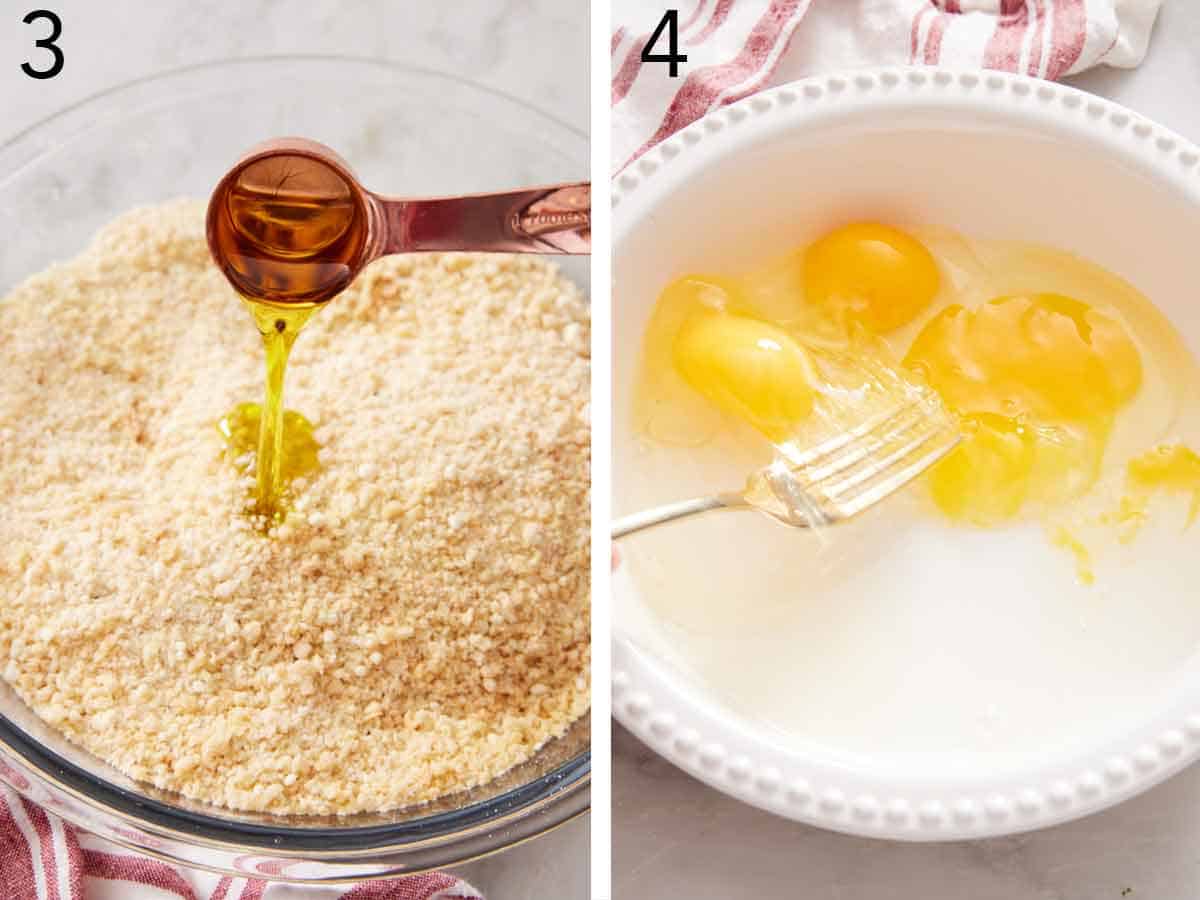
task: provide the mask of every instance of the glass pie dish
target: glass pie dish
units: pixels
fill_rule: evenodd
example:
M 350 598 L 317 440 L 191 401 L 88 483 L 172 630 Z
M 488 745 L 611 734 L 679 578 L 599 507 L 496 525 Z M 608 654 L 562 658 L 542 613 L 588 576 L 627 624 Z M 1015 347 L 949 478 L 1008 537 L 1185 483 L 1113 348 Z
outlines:
M 338 149 L 364 181 L 392 194 L 425 195 L 465 193 L 586 178 L 589 156 L 586 135 L 514 98 L 451 76 L 379 62 L 329 57 L 280 57 L 212 63 L 161 74 L 106 91 L 34 125 L 0 147 L 0 296 L 32 273 L 79 253 L 102 225 L 134 206 L 187 196 L 205 199 L 223 172 L 249 147 L 272 136 L 304 135 Z M 377 814 L 336 817 L 289 817 L 242 813 L 197 803 L 134 781 L 69 742 L 35 716 L 6 684 L 0 683 L 0 779 L 84 829 L 150 855 L 213 871 L 303 882 L 333 882 L 417 872 L 463 862 L 531 838 L 588 810 L 591 730 L 586 716 L 524 763 L 489 784 L 428 803 Z M 589 267 L 586 258 L 565 261 L 565 274 L 586 288 Z

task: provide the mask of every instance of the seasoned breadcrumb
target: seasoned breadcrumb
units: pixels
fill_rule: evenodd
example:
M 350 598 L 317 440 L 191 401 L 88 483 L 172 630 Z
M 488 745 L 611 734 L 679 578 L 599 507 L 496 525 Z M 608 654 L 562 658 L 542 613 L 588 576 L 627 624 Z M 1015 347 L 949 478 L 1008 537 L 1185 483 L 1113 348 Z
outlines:
M 72 740 L 136 779 L 228 808 L 290 814 L 340 814 L 396 808 L 486 782 L 524 760 L 587 711 L 589 694 L 589 322 L 586 301 L 553 265 L 535 258 L 433 254 L 380 260 L 314 319 L 295 347 L 284 402 L 316 423 L 322 468 L 298 488 L 295 508 L 271 538 L 262 537 L 242 513 L 250 485 L 226 456 L 215 422 L 238 402 L 261 399 L 262 348 L 247 313 L 208 259 L 200 203 L 181 202 L 133 211 L 106 227 L 82 256 L 29 279 L 0 304 L 0 664 L 3 676 L 36 712 Z

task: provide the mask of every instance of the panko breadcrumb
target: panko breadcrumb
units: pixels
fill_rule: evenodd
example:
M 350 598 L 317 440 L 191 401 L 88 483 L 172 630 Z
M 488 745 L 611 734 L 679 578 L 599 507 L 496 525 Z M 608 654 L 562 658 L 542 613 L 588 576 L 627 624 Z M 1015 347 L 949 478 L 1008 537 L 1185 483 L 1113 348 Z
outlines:
M 345 814 L 394 808 L 485 783 L 532 754 L 587 711 L 589 702 L 589 321 L 586 301 L 552 264 L 535 258 L 435 254 L 381 259 L 315 318 L 295 346 L 284 401 L 316 424 L 322 468 L 297 488 L 295 508 L 271 538 L 257 533 L 243 513 L 250 485 L 228 458 L 215 422 L 238 402 L 262 399 L 263 350 L 247 312 L 212 264 L 203 239 L 203 205 L 184 201 L 132 211 L 106 227 L 81 257 L 31 278 L 0 303 L 0 664 L 3 676 L 38 714 L 75 742 L 135 778 L 210 804 L 284 814 Z

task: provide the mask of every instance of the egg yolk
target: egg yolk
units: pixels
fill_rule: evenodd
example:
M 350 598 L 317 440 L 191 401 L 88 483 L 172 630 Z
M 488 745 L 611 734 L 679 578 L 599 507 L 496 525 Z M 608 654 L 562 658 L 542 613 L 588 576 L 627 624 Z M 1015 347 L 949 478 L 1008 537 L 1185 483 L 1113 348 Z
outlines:
M 1050 540 L 1054 546 L 1067 550 L 1075 560 L 1076 576 L 1080 583 L 1089 586 L 1095 584 L 1095 573 L 1093 567 L 1091 554 L 1085 545 L 1065 527 L 1060 526 L 1050 531 Z
M 930 484 L 935 503 L 950 516 L 980 524 L 990 524 L 1013 517 L 1025 501 L 1035 458 L 1034 436 L 1015 419 L 988 413 L 980 413 L 962 418 L 962 442 L 930 472 Z
M 1117 408 L 1132 399 L 1141 383 L 1141 361 L 1136 347 L 1117 321 L 1070 298 L 1051 293 L 996 298 L 972 311 L 956 305 L 946 308 L 921 331 L 909 350 L 905 364 L 920 370 L 951 407 L 960 411 L 984 411 L 1011 416 L 1023 415 L 1050 422 L 1111 418 Z
M 1159 491 L 1192 495 L 1186 524 L 1191 526 L 1200 511 L 1200 456 L 1185 446 L 1163 444 L 1155 447 L 1128 462 L 1126 470 L 1126 495 L 1122 500 L 1119 516 L 1121 521 L 1135 531 L 1145 516 L 1146 506 L 1151 495 Z
M 821 306 L 838 320 L 858 323 L 877 334 L 887 333 L 911 321 L 932 302 L 940 287 L 939 271 L 934 258 L 923 244 L 903 231 L 879 223 L 866 222 L 847 225 L 831 232 L 812 244 L 804 254 L 803 267 L 804 294 L 808 302 Z
M 784 442 L 813 407 L 813 368 L 807 353 L 791 335 L 776 325 L 749 317 L 728 312 L 709 309 L 695 312 L 685 320 L 674 340 L 673 355 L 675 367 L 689 385 L 724 412 L 747 422 L 773 442 Z
M 949 516 L 985 525 L 1013 517 L 1027 499 L 1049 502 L 1073 497 L 1094 484 L 1116 412 L 1133 398 L 1141 384 L 1142 370 L 1138 349 L 1118 321 L 1076 300 L 1055 293 L 999 297 L 973 310 L 951 305 L 931 320 L 916 338 L 903 362 L 923 375 L 951 409 L 963 416 L 966 433 L 963 444 L 931 473 L 935 501 Z
M 1130 485 L 1142 490 L 1163 489 L 1177 491 L 1200 491 L 1200 456 L 1190 449 L 1179 445 L 1160 445 L 1129 461 L 1127 468 L 1127 478 Z

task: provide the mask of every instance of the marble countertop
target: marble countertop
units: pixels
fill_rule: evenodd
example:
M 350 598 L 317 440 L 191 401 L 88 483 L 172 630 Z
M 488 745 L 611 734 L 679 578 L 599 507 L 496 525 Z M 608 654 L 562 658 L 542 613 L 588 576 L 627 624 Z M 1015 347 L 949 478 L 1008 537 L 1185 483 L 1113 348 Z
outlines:
M 725 900 L 744 897 L 791 897 L 875 900 L 894 897 L 927 900 L 1089 900 L 1150 898 L 1176 900 L 1195 897 L 1200 883 L 1200 767 L 1194 766 L 1154 789 L 1111 810 L 1072 823 L 1021 836 L 979 841 L 913 845 L 842 836 L 784 820 L 723 796 L 663 761 L 623 729 L 613 726 L 613 891 L 616 898 L 686 896 L 692 900 Z M 1144 64 L 1134 71 L 1102 69 L 1071 79 L 1076 86 L 1121 102 L 1198 142 L 1200 137 L 1200 3 L 1166 0 Z
M 292 53 L 335 54 L 388 59 L 460 75 L 524 99 L 586 133 L 589 128 L 589 18 L 587 4 L 554 0 L 441 0 L 435 3 L 389 2 L 385 0 L 307 0 L 303 4 L 263 0 L 234 3 L 198 0 L 96 3 L 92 0 L 32 0 L 18 10 L 8 3 L 0 31 L 0 143 L 53 112 L 92 94 L 131 79 L 185 65 L 227 58 Z M 455 870 L 494 900 L 546 897 L 545 885 L 552 885 L 555 898 L 582 898 L 588 896 L 589 822 L 585 816 L 536 841 Z M 48 8 L 59 14 L 65 26 L 59 43 L 66 56 L 64 70 L 52 79 L 38 81 L 25 76 L 18 66 L 27 59 L 43 67 L 43 57 L 31 42 L 47 33 L 44 21 L 28 27 L 19 21 L 26 8 Z

